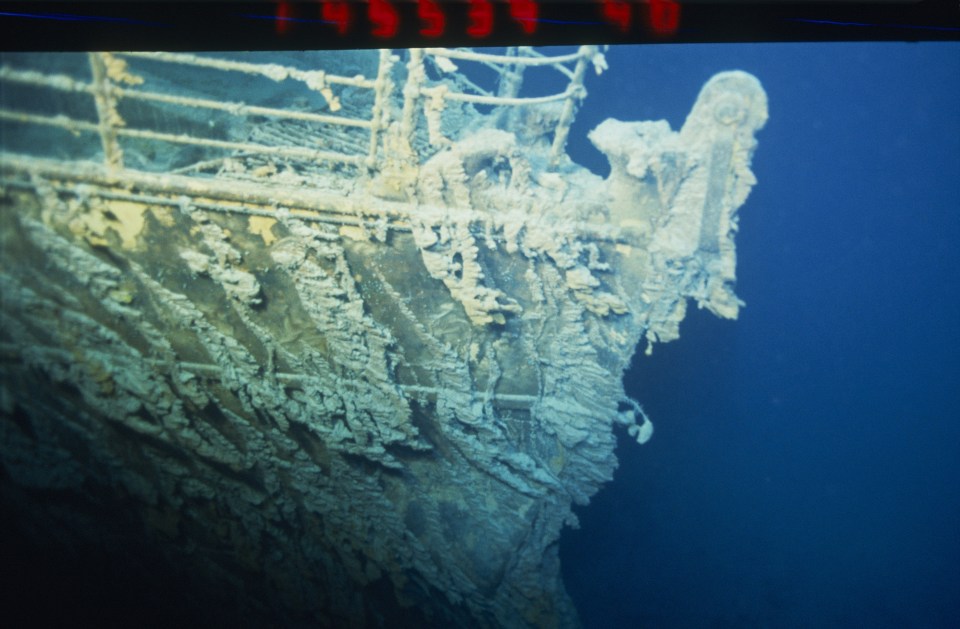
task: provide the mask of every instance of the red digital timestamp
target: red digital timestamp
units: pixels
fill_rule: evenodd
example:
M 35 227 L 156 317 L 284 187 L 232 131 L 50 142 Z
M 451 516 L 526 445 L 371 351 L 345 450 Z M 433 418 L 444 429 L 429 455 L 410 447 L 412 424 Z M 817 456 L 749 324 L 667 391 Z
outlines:
M 410 14 L 399 9 L 400 4 L 415 4 L 416 32 L 428 39 L 457 34 L 449 31 L 449 14 L 453 3 L 440 0 L 368 0 L 361 2 L 350 0 L 317 0 L 320 20 L 332 26 L 337 35 L 346 36 L 354 31 L 359 16 L 366 17 L 364 24 L 373 38 L 387 40 L 397 36 L 401 31 L 403 16 Z M 542 20 L 542 0 L 460 0 L 457 9 L 466 12 L 465 35 L 475 39 L 483 39 L 508 26 L 526 35 L 535 35 Z M 680 25 L 680 4 L 674 0 L 596 0 L 596 16 L 591 25 L 606 24 L 615 32 L 626 34 L 641 25 L 654 35 L 673 35 Z M 304 19 L 302 2 L 277 1 L 275 18 L 276 32 L 281 35 L 289 33 L 296 21 Z M 550 22 L 562 21 L 562 4 L 554 4 Z M 506 16 L 496 10 L 496 5 L 505 5 Z M 576 20 L 570 20 L 569 24 L 576 26 Z

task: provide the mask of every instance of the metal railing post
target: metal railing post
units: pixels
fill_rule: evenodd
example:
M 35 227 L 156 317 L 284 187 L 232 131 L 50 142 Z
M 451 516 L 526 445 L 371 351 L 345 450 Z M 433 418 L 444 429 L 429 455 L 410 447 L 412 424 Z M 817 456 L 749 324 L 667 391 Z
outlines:
M 423 49 L 410 49 L 410 59 L 407 66 L 408 74 L 403 90 L 404 103 L 401 119 L 400 132 L 403 138 L 412 146 L 415 132 L 418 103 L 421 96 L 421 87 L 425 79 L 425 71 L 423 65 Z
M 568 86 L 567 95 L 561 115 L 556 128 L 551 153 L 550 164 L 551 168 L 556 167 L 564 151 L 570 128 L 574 119 L 576 106 L 578 102 L 584 98 L 585 92 L 583 85 L 584 74 L 596 51 L 596 46 L 581 46 L 580 51 L 580 56 Z
M 380 133 L 389 126 L 389 99 L 393 87 L 390 75 L 393 64 L 392 53 L 390 49 L 381 49 L 379 55 L 378 72 L 374 89 L 374 103 L 371 114 L 371 127 L 369 149 L 366 164 L 369 169 L 375 168 Z
M 102 53 L 90 52 L 89 57 L 93 80 L 94 96 L 98 117 L 99 132 L 104 153 L 105 163 L 109 169 L 123 169 L 123 154 L 118 140 L 117 127 L 124 125 L 123 121 L 116 109 L 116 100 L 113 93 L 113 86 L 108 74 L 105 60 Z

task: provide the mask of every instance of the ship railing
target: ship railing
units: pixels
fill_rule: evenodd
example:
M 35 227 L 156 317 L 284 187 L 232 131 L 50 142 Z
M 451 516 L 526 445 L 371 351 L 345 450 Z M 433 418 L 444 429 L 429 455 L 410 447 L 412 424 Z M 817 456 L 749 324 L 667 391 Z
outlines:
M 593 67 L 599 74 L 607 67 L 599 47 L 584 45 L 572 53 L 548 55 L 527 47 L 511 47 L 506 49 L 506 54 L 495 54 L 466 49 L 429 48 L 411 51 L 411 56 L 402 116 L 402 129 L 411 138 L 416 124 L 415 109 L 417 99 L 421 101 L 432 145 L 443 144 L 450 141 L 441 136 L 441 117 L 447 101 L 507 109 L 554 103 L 563 104 L 554 129 L 551 150 L 551 164 L 555 166 L 564 152 L 570 128 L 574 120 L 577 107 L 586 96 L 584 80 L 587 69 Z M 525 71 L 532 68 L 555 70 L 568 80 L 562 91 L 542 96 L 520 96 Z M 461 67 L 464 62 L 487 67 L 495 72 L 496 79 L 492 87 L 485 87 L 465 77 Z M 429 85 L 424 67 L 428 59 L 440 72 L 457 76 L 457 85 L 464 86 L 459 90 L 451 89 L 448 83 Z
M 200 177 L 208 183 L 235 156 L 308 164 L 333 163 L 377 173 L 388 167 L 397 150 L 396 133 L 404 137 L 410 163 L 415 166 L 452 141 L 442 136 L 444 113 L 450 103 L 477 107 L 481 116 L 501 115 L 525 107 L 556 103 L 559 111 L 552 138 L 551 159 L 554 166 L 561 157 L 578 104 L 585 97 L 584 76 L 591 65 L 599 72 L 605 67 L 602 54 L 596 46 L 582 46 L 568 54 L 545 54 L 528 47 L 507 48 L 504 55 L 459 48 L 410 50 L 405 73 L 397 65 L 399 58 L 395 51 L 383 50 L 366 66 L 368 75 L 342 76 L 327 71 L 185 53 L 163 52 L 88 53 L 86 61 L 62 70 L 4 63 L 0 68 L 0 92 L 14 83 L 30 91 L 30 98 L 5 97 L 0 104 L 0 123 L 62 129 L 77 138 L 73 143 L 36 133 L 16 150 L 3 141 L 5 167 L 15 167 L 16 153 L 79 167 L 81 163 L 100 163 L 106 174 L 131 173 Z M 272 101 L 258 102 L 252 81 L 292 82 L 295 94 L 319 95 L 326 107 L 279 108 Z M 561 89 L 550 94 L 533 96 L 520 94 L 526 71 L 536 68 L 559 73 Z M 257 130 L 259 118 L 296 124 L 308 130 L 295 146 L 289 133 L 262 138 L 222 130 Z M 198 67 L 230 91 L 227 98 L 216 98 L 216 91 L 194 83 L 186 90 L 176 73 L 163 68 Z M 163 148 L 164 144 L 196 149 L 172 166 Z M 430 137 L 429 153 L 417 153 L 416 133 Z M 492 68 L 492 79 L 483 84 L 470 69 Z M 242 86 L 234 75 L 247 76 L 252 83 Z M 84 136 L 99 137 L 99 142 L 82 142 Z M 251 102 L 233 101 L 234 94 Z M 223 126 L 213 133 L 215 121 Z M 94 177 L 94 170 L 80 169 Z
M 60 128 L 73 134 L 99 133 L 105 164 L 111 169 L 124 169 L 124 154 L 120 139 L 131 139 L 187 145 L 229 153 L 265 156 L 303 161 L 321 161 L 357 165 L 371 162 L 375 152 L 375 124 L 371 118 L 361 119 L 337 115 L 341 104 L 333 88 L 349 86 L 375 92 L 374 109 L 379 106 L 378 100 L 387 96 L 375 90 L 376 81 L 361 76 L 347 77 L 316 70 L 305 70 L 277 64 L 253 63 L 181 53 L 152 52 L 88 53 L 92 79 L 88 81 L 63 74 L 53 74 L 4 66 L 0 70 L 0 82 L 16 83 L 63 93 L 90 95 L 96 105 L 96 120 L 84 120 L 67 114 L 45 115 L 8 107 L 0 108 L 0 121 Z M 132 128 L 119 112 L 124 101 L 156 104 L 243 117 L 259 116 L 279 120 L 299 121 L 368 130 L 372 137 L 364 154 L 353 154 L 332 150 L 324 150 L 303 146 L 273 146 L 255 142 L 202 136 L 195 133 L 173 133 L 153 128 Z M 263 77 L 275 81 L 298 81 L 324 98 L 331 113 L 317 113 L 159 92 L 143 89 L 144 79 L 128 66 L 127 59 L 140 59 Z M 200 163 L 192 167 L 196 170 L 207 164 Z

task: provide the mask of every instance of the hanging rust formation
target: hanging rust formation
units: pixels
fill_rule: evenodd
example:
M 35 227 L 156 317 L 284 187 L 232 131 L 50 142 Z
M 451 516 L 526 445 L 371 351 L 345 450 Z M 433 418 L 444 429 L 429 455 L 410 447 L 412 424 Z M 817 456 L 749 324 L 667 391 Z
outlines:
M 601 49 L 587 45 L 562 56 L 518 47 L 499 53 L 443 49 L 257 54 L 120 53 L 5 55 L 0 70 L 0 217 L 0 412 L 0 457 L 18 509 L 33 534 L 65 544 L 98 542 L 112 523 L 85 494 L 107 495 L 172 562 L 188 567 L 203 595 L 224 588 L 243 603 L 246 619 L 263 614 L 285 626 L 365 627 L 398 616 L 413 626 L 574 627 L 580 622 L 560 579 L 556 539 L 616 468 L 614 426 L 621 423 L 642 444 L 654 426 L 620 382 L 635 350 L 677 338 L 688 300 L 722 317 L 735 318 L 741 303 L 734 294 L 736 213 L 755 181 L 749 167 L 757 132 L 766 121 L 766 97 L 757 79 L 738 71 L 720 73 L 705 85 L 681 131 L 665 123 L 605 121 L 589 134 L 612 165 L 606 180 L 571 162 L 564 148 L 578 107 L 606 65 Z

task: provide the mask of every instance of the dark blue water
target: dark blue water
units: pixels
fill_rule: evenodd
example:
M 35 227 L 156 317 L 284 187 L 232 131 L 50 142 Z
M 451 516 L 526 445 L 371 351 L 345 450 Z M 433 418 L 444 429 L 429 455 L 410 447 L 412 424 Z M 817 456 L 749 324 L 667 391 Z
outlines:
M 960 44 L 786 44 L 620 48 L 609 51 L 610 75 L 597 82 L 571 136 L 579 137 L 607 116 L 625 120 L 666 119 L 678 129 L 704 82 L 717 71 L 740 68 L 758 76 L 769 95 L 770 121 L 761 133 L 753 168 L 760 182 L 741 211 L 737 292 L 748 304 L 737 322 L 722 321 L 693 308 L 676 343 L 656 346 L 652 357 L 637 356 L 626 378 L 627 392 L 641 402 L 656 424 L 655 438 L 642 448 L 622 434 L 617 477 L 580 514 L 582 529 L 565 532 L 561 544 L 565 581 L 587 627 L 918 627 L 960 627 L 960 113 Z M 576 159 L 605 174 L 604 158 L 584 142 L 570 146 Z

